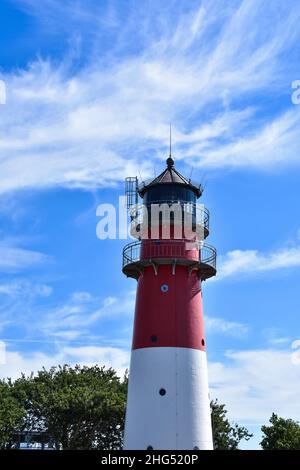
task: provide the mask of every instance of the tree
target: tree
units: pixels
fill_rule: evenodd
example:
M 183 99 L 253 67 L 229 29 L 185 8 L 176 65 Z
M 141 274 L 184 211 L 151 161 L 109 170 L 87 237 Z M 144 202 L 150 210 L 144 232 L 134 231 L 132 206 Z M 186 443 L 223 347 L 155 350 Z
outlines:
M 219 404 L 217 399 L 216 401 L 211 401 L 211 407 L 212 423 L 213 433 L 214 449 L 219 450 L 237 450 L 240 442 L 242 439 L 249 440 L 253 435 L 244 427 L 242 427 L 235 423 L 230 423 L 226 416 L 227 412 L 224 404 Z
M 265 450 L 283 449 L 290 450 L 300 450 L 300 423 L 291 419 L 286 419 L 279 417 L 273 413 L 269 421 L 272 424 L 269 426 L 265 425 L 261 427 L 261 429 L 264 435 L 260 445 Z
M 10 383 L 7 383 L 3 381 L 0 381 L 0 448 L 4 449 L 12 447 L 13 443 L 13 435 L 15 430 L 19 428 L 22 424 L 25 416 L 25 410 L 21 403 L 14 397 L 12 388 Z
M 14 383 L 15 395 L 25 403 L 27 414 L 25 428 L 29 430 L 46 432 L 53 441 L 56 449 L 117 449 L 121 448 L 124 423 L 127 383 L 127 376 L 122 382 L 117 376 L 115 370 L 97 366 L 91 367 L 85 367 L 65 365 L 51 368 L 48 372 L 44 369 L 38 372 L 36 376 L 25 377 L 24 375 Z

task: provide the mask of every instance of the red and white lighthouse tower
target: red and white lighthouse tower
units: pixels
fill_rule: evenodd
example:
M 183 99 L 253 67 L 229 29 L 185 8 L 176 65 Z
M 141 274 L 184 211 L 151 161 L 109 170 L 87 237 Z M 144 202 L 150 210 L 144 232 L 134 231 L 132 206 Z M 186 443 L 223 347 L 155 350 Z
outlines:
M 145 218 L 143 227 L 132 217 L 135 222 L 138 241 L 125 246 L 123 253 L 123 273 L 138 280 L 137 291 L 125 428 L 124 449 L 153 449 L 168 450 L 213 449 L 207 369 L 206 347 L 204 330 L 201 282 L 216 274 L 216 250 L 203 242 L 209 232 L 209 212 L 195 201 L 202 195 L 202 187 L 185 178 L 175 168 L 171 155 L 167 160 L 167 168 L 152 181 L 138 185 L 137 178 L 126 178 L 128 207 L 132 207 L 140 196 L 149 216 Z M 167 239 L 164 230 L 166 222 L 164 215 L 170 208 L 170 230 Z M 191 221 L 194 236 L 185 234 L 184 223 L 186 219 Z M 153 206 L 160 208 L 158 223 L 154 221 Z M 182 210 L 181 215 L 175 217 L 174 207 Z M 182 235 L 178 237 L 178 228 L 182 228 Z M 202 237 L 198 235 L 200 226 Z

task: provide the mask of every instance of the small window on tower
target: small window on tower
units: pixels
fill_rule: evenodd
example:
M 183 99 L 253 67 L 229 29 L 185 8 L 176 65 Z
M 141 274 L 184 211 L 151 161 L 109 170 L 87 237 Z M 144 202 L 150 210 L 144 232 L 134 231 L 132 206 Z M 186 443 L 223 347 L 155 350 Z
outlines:
M 159 391 L 159 393 L 162 397 L 163 396 L 166 394 L 166 390 L 163 388 L 162 387 Z

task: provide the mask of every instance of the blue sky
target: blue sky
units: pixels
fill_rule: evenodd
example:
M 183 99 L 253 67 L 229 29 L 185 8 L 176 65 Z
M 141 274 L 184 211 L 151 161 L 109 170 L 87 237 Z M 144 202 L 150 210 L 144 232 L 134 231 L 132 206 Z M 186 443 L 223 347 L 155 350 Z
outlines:
M 121 374 L 128 365 L 134 303 L 135 281 L 127 279 L 121 274 L 121 256 L 124 240 L 97 240 L 96 235 L 96 207 L 100 202 L 116 203 L 124 188 L 123 178 L 141 173 L 144 179 L 163 169 L 168 150 L 168 126 L 172 121 L 174 158 L 180 171 L 206 184 L 202 201 L 211 211 L 211 231 L 209 241 L 218 249 L 218 277 L 204 284 L 204 296 L 211 395 L 226 403 L 231 418 L 248 426 L 256 435 L 246 447 L 258 447 L 260 425 L 266 422 L 273 411 L 283 416 L 299 419 L 300 364 L 296 342 L 300 337 L 299 319 L 300 245 L 299 197 L 300 177 L 299 154 L 300 107 L 292 103 L 292 82 L 300 79 L 300 5 L 293 1 L 225 0 L 183 2 L 139 1 L 2 0 L 0 7 L 0 77 L 6 84 L 6 104 L 0 107 L 0 335 L 6 346 L 6 360 L 0 366 L 0 375 L 5 377 L 64 362 L 92 364 L 97 361 L 116 367 Z

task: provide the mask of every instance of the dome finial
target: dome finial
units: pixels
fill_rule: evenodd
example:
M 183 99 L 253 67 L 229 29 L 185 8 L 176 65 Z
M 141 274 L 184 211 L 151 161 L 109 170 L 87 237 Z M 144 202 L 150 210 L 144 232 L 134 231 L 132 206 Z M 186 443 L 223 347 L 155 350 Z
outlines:
M 174 161 L 172 157 L 170 155 L 166 161 L 168 168 L 172 168 L 174 165 Z
M 170 125 L 169 142 L 169 156 L 167 160 L 166 161 L 168 168 L 170 168 L 174 166 L 174 161 L 172 157 L 172 134 L 171 123 Z

